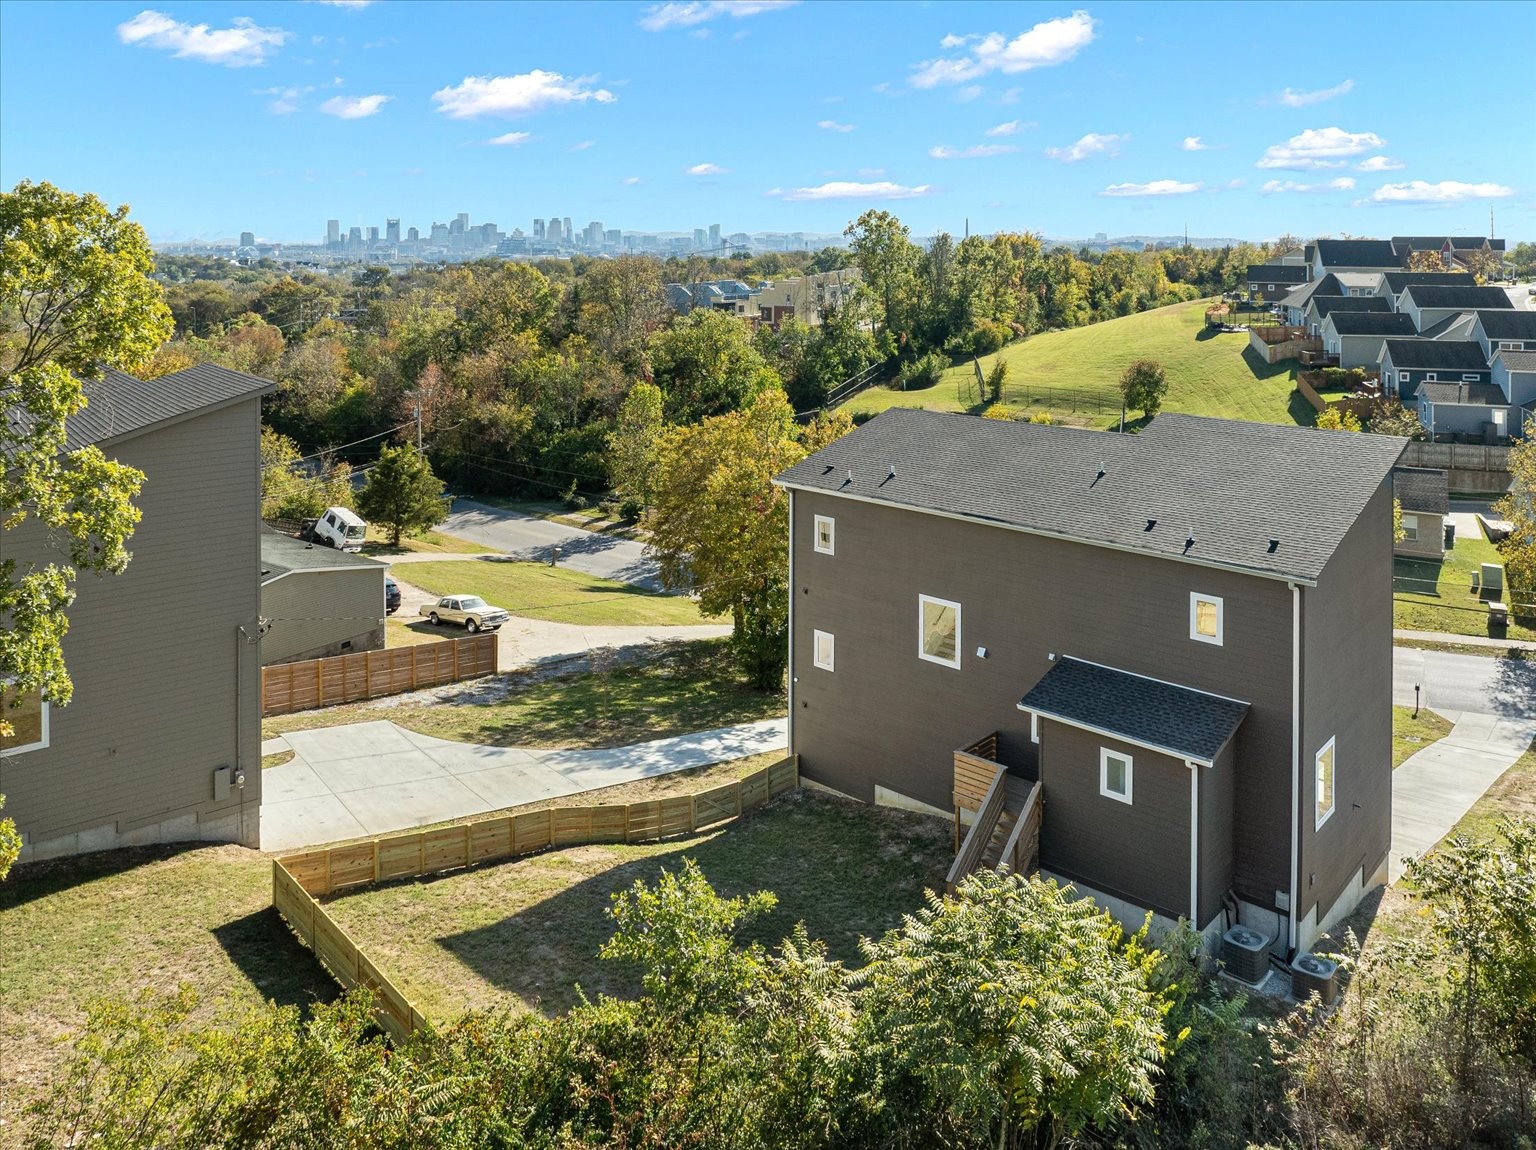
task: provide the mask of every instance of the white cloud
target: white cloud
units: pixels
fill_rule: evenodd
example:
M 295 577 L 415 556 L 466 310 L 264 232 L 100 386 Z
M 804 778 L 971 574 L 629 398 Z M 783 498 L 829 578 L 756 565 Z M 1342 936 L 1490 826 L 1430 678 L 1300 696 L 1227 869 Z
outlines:
M 834 120 L 829 119 L 818 121 L 817 126 L 824 130 L 841 133 L 848 133 L 855 130 L 855 124 L 840 123 Z
M 1263 194 L 1288 193 L 1300 193 L 1353 190 L 1357 183 L 1352 177 L 1340 177 L 1324 183 L 1309 184 L 1290 180 L 1269 180 L 1258 189 Z
M 281 47 L 291 34 L 279 28 L 262 28 L 246 17 L 235 18 L 229 28 L 214 29 L 205 24 L 193 25 L 176 21 L 166 14 L 152 10 L 146 10 L 116 27 L 119 38 L 124 44 L 141 44 L 172 51 L 176 57 L 196 59 L 233 67 L 263 64 L 268 54 Z
M 1370 158 L 1356 165 L 1356 170 L 1363 172 L 1382 172 L 1399 170 L 1407 166 L 1401 161 L 1378 155 Z
M 1288 107 L 1297 108 L 1311 106 L 1348 93 L 1353 89 L 1354 80 L 1347 79 L 1332 88 L 1310 91 L 1299 91 L 1287 87 L 1277 98 L 1280 103 Z
M 608 90 L 591 86 L 596 77 L 590 76 L 566 77 L 561 74 L 537 69 L 527 73 L 510 76 L 486 77 L 467 77 L 458 85 L 443 88 L 431 95 L 440 112 L 457 119 L 471 118 L 483 115 L 514 116 L 530 114 L 558 105 L 591 101 L 604 104 L 616 102 L 617 97 Z
M 957 91 L 954 97 L 955 101 L 959 103 L 965 103 L 973 101 L 981 97 L 984 93 L 984 89 L 979 85 L 967 85 Z
M 875 179 L 886 176 L 887 172 L 884 168 L 862 168 L 857 171 L 859 175 L 867 179 Z
M 1416 180 L 1403 183 L 1384 185 L 1373 192 L 1369 198 L 1360 203 L 1419 203 L 1426 204 L 1459 202 L 1471 199 L 1504 198 L 1515 194 L 1513 188 L 1489 182 L 1475 184 L 1457 181 L 1441 181 L 1432 184 L 1425 181 Z
M 691 27 L 724 16 L 743 18 L 792 7 L 799 0 L 683 0 L 655 5 L 647 9 L 638 24 L 646 30 L 657 31 L 678 27 Z
M 628 186 L 631 187 L 640 185 L 642 182 L 641 178 L 637 176 L 631 176 L 625 178 L 622 182 L 624 186 Z
M 1367 132 L 1349 133 L 1335 126 L 1321 129 L 1308 129 L 1281 144 L 1270 146 L 1255 166 L 1261 168 L 1298 170 L 1312 170 L 1346 167 L 1348 159 L 1385 147 L 1386 141 L 1376 134 Z
M 312 0 L 314 2 L 322 5 L 355 10 L 361 10 L 371 5 L 375 0 Z
M 1012 120 L 995 126 L 985 131 L 985 135 L 992 138 L 1012 136 L 1016 134 L 1022 126 L 1020 120 Z
M 711 176 L 727 174 L 728 170 L 715 164 L 706 162 L 694 165 L 686 169 L 686 174 L 697 176 Z
M 519 146 L 532 138 L 531 133 L 522 131 L 514 131 L 491 138 L 485 141 L 489 146 Z
M 1199 191 L 1202 186 L 1199 182 L 1181 182 L 1170 179 L 1163 179 L 1142 184 L 1124 183 L 1110 185 L 1099 195 L 1113 197 L 1166 196 L 1188 194 Z
M 1181 146 L 1182 150 L 1193 152 L 1208 150 L 1209 146 L 1198 136 L 1190 136 L 1184 138 Z
M 867 182 L 833 181 L 818 186 L 787 189 L 772 188 L 766 195 L 792 202 L 852 199 L 905 199 L 925 197 L 934 193 L 934 189 L 929 185 L 907 186 L 887 181 Z
M 348 120 L 365 118 L 375 115 L 391 97 L 387 95 L 376 94 L 358 97 L 333 97 L 320 105 L 320 112 Z
M 1017 146 L 1009 144 L 988 144 L 986 145 L 974 145 L 961 149 L 943 145 L 936 146 L 930 149 L 929 154 L 934 159 L 967 159 L 984 158 L 1016 152 Z
M 302 97 L 315 91 L 314 85 L 263 89 L 258 94 L 274 97 L 268 104 L 268 110 L 275 115 L 286 115 L 298 111 Z
M 1040 23 L 1010 41 L 1001 33 L 961 37 L 947 36 L 939 45 L 946 50 L 967 47 L 963 55 L 937 58 L 918 64 L 909 80 L 914 87 L 931 88 L 943 84 L 963 84 L 995 71 L 1011 74 L 1067 62 L 1094 39 L 1096 23 L 1086 11 L 1078 10 L 1068 16 Z
M 572 144 L 568 150 L 573 152 L 584 151 L 589 149 L 595 146 L 596 141 L 592 139 L 585 139 Z
M 1088 133 L 1073 144 L 1065 148 L 1051 148 L 1046 150 L 1046 155 L 1065 163 L 1075 163 L 1096 155 L 1118 155 L 1120 145 L 1127 140 L 1129 136 L 1110 134 Z

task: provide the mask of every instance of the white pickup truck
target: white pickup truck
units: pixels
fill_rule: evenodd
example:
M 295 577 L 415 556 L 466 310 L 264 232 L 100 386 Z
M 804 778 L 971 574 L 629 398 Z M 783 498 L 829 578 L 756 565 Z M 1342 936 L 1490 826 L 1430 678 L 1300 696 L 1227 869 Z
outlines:
M 334 506 L 328 508 L 315 522 L 312 531 L 314 540 L 343 551 L 354 552 L 360 551 L 366 537 L 367 523 L 348 508 Z

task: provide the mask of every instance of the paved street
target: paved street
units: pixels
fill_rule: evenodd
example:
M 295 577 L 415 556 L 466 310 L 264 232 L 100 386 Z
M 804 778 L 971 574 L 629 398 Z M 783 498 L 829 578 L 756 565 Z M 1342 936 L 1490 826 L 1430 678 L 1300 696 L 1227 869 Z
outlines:
M 656 564 L 645 557 L 643 544 L 587 531 L 521 513 L 499 509 L 465 499 L 457 499 L 448 517 L 435 528 L 440 532 L 483 545 L 514 558 L 547 561 L 554 545 L 561 548 L 560 565 L 588 574 L 660 590 Z
M 1421 704 L 1456 722 L 1463 712 L 1475 712 L 1510 719 L 1536 719 L 1536 662 L 1504 658 L 1491 658 L 1399 647 L 1394 649 L 1394 704 L 1413 707 L 1415 683 L 1423 686 Z
M 417 827 L 766 752 L 787 748 L 787 720 L 775 719 L 606 750 L 558 750 L 494 747 L 449 741 L 408 731 L 387 720 L 294 732 L 262 744 L 264 755 L 291 748 L 295 758 L 262 774 L 261 847 L 268 851 L 284 851 Z

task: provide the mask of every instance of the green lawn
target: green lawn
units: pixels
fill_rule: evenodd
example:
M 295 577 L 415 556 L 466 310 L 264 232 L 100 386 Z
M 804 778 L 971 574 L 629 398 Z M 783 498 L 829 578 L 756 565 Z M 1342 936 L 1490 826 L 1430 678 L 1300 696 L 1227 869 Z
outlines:
M 803 920 L 811 936 L 827 942 L 834 957 L 858 965 L 857 938 L 882 933 L 920 905 L 924 888 L 940 888 L 952 858 L 951 828 L 944 819 L 871 807 L 800 791 L 717 831 L 658 844 L 597 845 L 561 850 L 421 881 L 401 882 L 337 897 L 327 907 L 333 916 L 429 1019 L 448 1020 L 471 1008 L 566 1010 L 577 1001 L 577 984 L 587 993 L 633 994 L 638 988 L 631 969 L 595 957 L 613 929 L 605 913 L 613 894 L 693 858 L 713 885 L 729 896 L 770 889 L 780 898 L 777 908 L 746 931 L 744 936 L 773 946 Z
M 473 560 L 415 563 L 399 569 L 395 576 L 438 596 L 462 593 L 476 595 L 519 616 L 555 622 L 592 626 L 651 626 L 694 625 L 714 621 L 701 615 L 696 602 L 686 597 L 666 595 L 580 573 L 566 568 L 529 562 Z
M 376 526 L 369 526 L 362 554 L 373 556 L 388 556 L 409 553 L 475 554 L 493 551 L 486 546 L 435 531 L 429 531 L 420 536 L 402 538 L 400 545 L 394 546 L 387 542 L 388 532 Z
M 1294 360 L 1269 366 L 1249 352 L 1247 333 L 1213 334 L 1206 331 L 1203 318 L 1209 300 L 1184 303 L 1082 327 L 1032 336 L 981 360 L 984 374 L 999 357 L 1009 365 L 1003 402 L 1019 415 L 1045 410 L 1063 421 L 1103 428 L 1119 423 L 1118 379 L 1131 360 L 1148 357 L 1162 363 L 1171 384 L 1163 410 L 1266 422 L 1311 424 L 1315 413 L 1294 391 Z M 975 410 L 978 406 L 973 366 L 968 361 L 947 371 L 939 384 L 927 390 L 904 392 L 875 387 L 852 398 L 844 408 L 854 415 L 899 406 L 951 411 Z
M 69 1051 L 56 1042 L 83 1022 L 83 1005 L 96 997 L 129 996 L 146 987 L 166 994 L 185 983 L 199 993 L 198 1018 L 211 1021 L 223 1008 L 252 1006 L 264 999 L 300 1004 L 335 997 L 337 985 L 310 954 L 299 948 L 271 906 L 271 863 L 255 852 L 229 845 L 196 849 L 148 848 L 114 851 L 17 867 L 0 888 L 0 1123 L 0 1145 L 11 1145 L 19 1109 L 44 1089 Z
M 1487 636 L 1487 608 L 1473 588 L 1481 563 L 1501 563 L 1502 559 L 1496 547 L 1479 530 L 1475 536 L 1458 534 L 1454 546 L 1441 561 L 1398 558 L 1394 560 L 1394 627 L 1403 629 Z M 1536 619 L 1512 614 L 1506 637 L 1511 639 L 1536 640 Z
M 527 674 L 504 675 L 507 696 L 469 704 L 404 705 L 392 699 L 271 717 L 263 722 L 263 738 L 294 730 L 387 719 L 422 734 L 480 744 L 546 747 L 614 747 L 785 715 L 786 702 L 784 693 L 763 694 L 746 685 L 732 661 L 724 639 L 670 644 L 655 659 L 599 672 L 542 680 Z
M 1412 708 L 1393 706 L 1393 765 L 1394 769 L 1417 751 L 1449 734 L 1453 724 L 1427 708 L 1421 708 L 1416 719 Z

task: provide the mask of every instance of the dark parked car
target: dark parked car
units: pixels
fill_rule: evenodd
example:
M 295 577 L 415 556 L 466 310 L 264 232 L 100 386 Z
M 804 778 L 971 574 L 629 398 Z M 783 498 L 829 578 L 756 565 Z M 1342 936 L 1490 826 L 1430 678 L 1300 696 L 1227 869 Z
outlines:
M 401 594 L 397 582 L 391 577 L 386 575 L 384 580 L 385 590 L 385 607 L 387 615 L 392 614 L 398 609 L 401 603 Z

